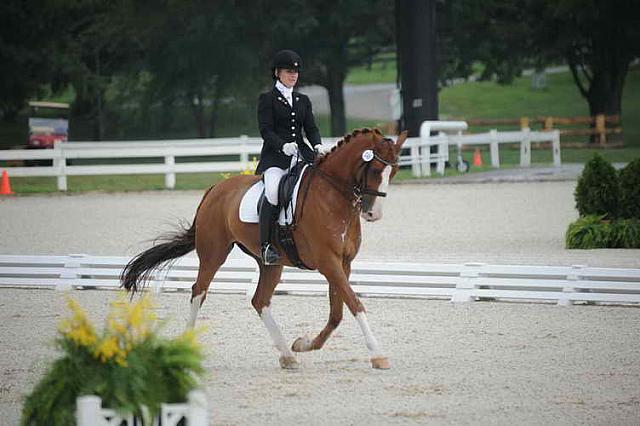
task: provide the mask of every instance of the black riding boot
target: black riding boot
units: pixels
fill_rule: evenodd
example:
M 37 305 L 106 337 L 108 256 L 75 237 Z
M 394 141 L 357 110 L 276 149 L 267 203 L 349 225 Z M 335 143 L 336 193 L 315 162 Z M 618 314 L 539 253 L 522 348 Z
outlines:
M 272 231 L 278 212 L 278 208 L 270 203 L 265 197 L 261 205 L 259 219 L 259 230 L 261 245 L 261 256 L 264 264 L 269 265 L 276 264 L 280 257 L 277 251 L 271 242 Z

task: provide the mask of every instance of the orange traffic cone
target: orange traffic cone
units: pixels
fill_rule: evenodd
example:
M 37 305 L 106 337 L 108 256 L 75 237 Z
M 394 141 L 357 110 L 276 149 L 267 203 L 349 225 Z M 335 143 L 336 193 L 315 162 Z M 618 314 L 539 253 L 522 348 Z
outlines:
M 0 195 L 9 195 L 14 194 L 11 189 L 9 178 L 8 174 L 6 170 L 3 170 L 0 185 Z
M 473 166 L 482 166 L 482 159 L 481 155 L 480 150 L 479 148 L 476 148 L 474 153 L 473 156 Z

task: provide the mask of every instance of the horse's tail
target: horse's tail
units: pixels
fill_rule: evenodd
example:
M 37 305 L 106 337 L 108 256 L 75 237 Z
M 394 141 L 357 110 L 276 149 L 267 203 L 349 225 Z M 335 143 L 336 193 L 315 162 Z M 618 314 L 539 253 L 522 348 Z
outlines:
M 158 239 L 164 241 L 137 255 L 127 263 L 120 276 L 121 287 L 124 287 L 128 291 L 135 293 L 138 289 L 138 285 L 144 286 L 154 271 L 168 264 L 172 260 L 185 255 L 195 249 L 196 220 L 199 210 L 204 200 L 214 187 L 212 185 L 205 193 L 196 212 L 192 225 L 188 229 L 185 225 L 178 232 L 167 234 Z
M 135 294 L 139 285 L 144 286 L 154 271 L 164 266 L 172 260 L 182 256 L 192 251 L 195 247 L 195 220 L 191 227 L 182 229 L 177 232 L 163 236 L 161 239 L 165 241 L 150 248 L 137 255 L 127 263 L 120 276 L 121 286 Z

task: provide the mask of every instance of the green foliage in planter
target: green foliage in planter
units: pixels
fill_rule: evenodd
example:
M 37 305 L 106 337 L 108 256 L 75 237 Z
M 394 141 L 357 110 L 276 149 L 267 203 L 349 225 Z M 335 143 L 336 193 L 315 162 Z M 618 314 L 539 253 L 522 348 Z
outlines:
M 576 207 L 580 216 L 595 215 L 605 215 L 611 218 L 617 217 L 619 197 L 620 193 L 617 173 L 614 167 L 609 163 L 599 154 L 595 153 L 593 157 L 586 165 L 580 177 L 575 191 Z
M 615 238 L 614 247 L 619 248 L 640 249 L 640 220 L 636 219 L 618 219 L 612 223 L 613 235 Z
M 199 376 L 203 374 L 202 354 L 192 329 L 172 340 L 158 337 L 158 331 L 148 298 L 144 298 L 134 305 L 121 301 L 114 303 L 103 334 L 97 334 L 81 308 L 75 301 L 69 299 L 69 306 L 73 313 L 72 317 L 61 323 L 57 343 L 64 355 L 52 364 L 47 373 L 27 398 L 23 408 L 22 425 L 75 425 L 75 405 L 77 396 L 93 394 L 100 396 L 105 407 L 112 408 L 123 414 L 132 413 L 145 419 L 145 424 L 150 424 L 148 416 L 158 414 L 161 402 L 184 402 L 188 392 L 197 386 Z
M 604 216 L 590 215 L 581 218 L 570 224 L 566 236 L 566 248 L 571 249 L 586 249 L 605 248 L 610 247 L 611 241 L 611 227 L 609 223 L 601 221 Z
M 627 164 L 621 172 L 619 177 L 620 183 L 620 216 L 626 218 L 633 218 L 640 219 L 640 158 L 638 158 Z
M 640 248 L 640 220 L 632 219 L 604 220 L 602 216 L 590 215 L 581 218 L 570 224 L 566 235 L 566 248 L 571 249 L 623 248 Z

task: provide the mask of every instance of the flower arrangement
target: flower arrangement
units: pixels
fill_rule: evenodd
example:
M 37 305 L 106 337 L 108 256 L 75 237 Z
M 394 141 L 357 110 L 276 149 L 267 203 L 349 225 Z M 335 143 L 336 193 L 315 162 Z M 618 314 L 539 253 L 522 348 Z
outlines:
M 78 396 L 91 394 L 100 396 L 104 404 L 122 414 L 133 414 L 143 418 L 148 425 L 149 416 L 157 415 L 162 403 L 184 402 L 188 392 L 197 386 L 199 378 L 203 373 L 201 349 L 196 339 L 196 331 L 188 330 L 174 339 L 161 338 L 158 334 L 160 326 L 156 320 L 151 299 L 147 295 L 135 303 L 130 303 L 123 299 L 113 302 L 102 333 L 98 333 L 79 304 L 70 297 L 66 302 L 72 314 L 60 323 L 56 342 L 63 355 L 53 363 L 45 376 L 26 399 L 23 409 L 22 425 L 58 425 L 74 424 L 75 403 Z

